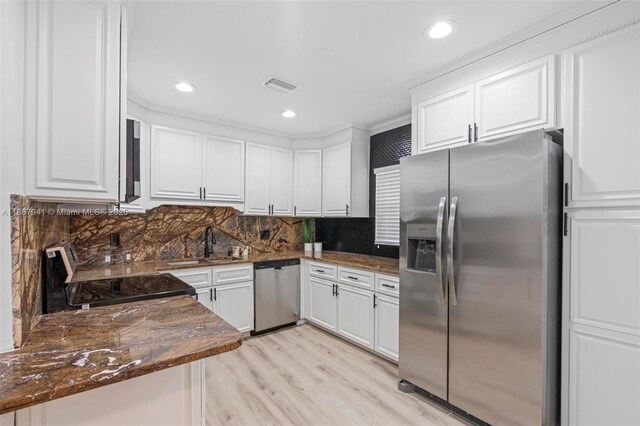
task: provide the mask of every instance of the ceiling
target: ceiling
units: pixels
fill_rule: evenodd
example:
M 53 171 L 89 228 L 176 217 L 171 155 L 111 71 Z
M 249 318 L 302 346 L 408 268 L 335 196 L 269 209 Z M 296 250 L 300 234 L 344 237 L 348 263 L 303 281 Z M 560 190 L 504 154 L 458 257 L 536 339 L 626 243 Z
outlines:
M 330 132 L 353 122 L 368 126 L 410 112 L 410 97 L 403 84 L 431 70 L 574 6 L 576 1 L 449 1 L 433 2 L 355 1 L 218 2 L 214 1 L 138 1 L 134 5 L 129 38 L 128 65 L 128 95 L 153 107 L 181 112 L 217 121 L 294 137 L 316 136 Z M 427 26 L 441 19 L 454 20 L 459 26 L 453 35 L 441 40 L 425 39 L 422 34 Z M 293 93 L 285 94 L 262 87 L 261 83 L 272 74 L 301 87 Z M 179 81 L 189 81 L 198 88 L 194 93 L 186 94 L 176 91 L 172 84 Z M 326 61 L 314 59 L 312 53 L 319 49 L 329 49 L 334 55 Z M 293 109 L 298 115 L 292 119 L 283 118 L 279 113 L 286 109 Z

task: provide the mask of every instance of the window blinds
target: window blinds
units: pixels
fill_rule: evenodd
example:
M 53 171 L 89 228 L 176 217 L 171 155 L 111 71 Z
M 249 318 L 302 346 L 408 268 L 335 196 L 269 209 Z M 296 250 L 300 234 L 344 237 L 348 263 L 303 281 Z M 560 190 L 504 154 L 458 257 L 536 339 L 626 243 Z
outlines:
M 375 244 L 390 245 L 399 246 L 400 220 L 400 170 L 399 165 L 379 168 L 374 170 L 376 184 L 375 197 Z

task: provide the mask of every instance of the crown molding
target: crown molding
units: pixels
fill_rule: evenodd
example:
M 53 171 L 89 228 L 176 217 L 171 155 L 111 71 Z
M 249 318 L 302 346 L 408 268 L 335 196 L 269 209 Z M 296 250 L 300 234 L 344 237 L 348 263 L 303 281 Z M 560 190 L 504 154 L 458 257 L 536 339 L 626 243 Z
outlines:
M 371 136 L 409 124 L 411 124 L 411 112 L 371 125 L 370 128 Z
M 471 53 L 430 71 L 410 81 L 403 85 L 406 90 L 413 91 L 430 82 L 451 73 L 455 72 L 491 57 L 497 54 L 511 49 L 523 43 L 563 26 L 567 24 L 620 2 L 620 0 L 614 0 L 601 3 L 584 2 L 555 15 L 548 19 L 539 22 Z

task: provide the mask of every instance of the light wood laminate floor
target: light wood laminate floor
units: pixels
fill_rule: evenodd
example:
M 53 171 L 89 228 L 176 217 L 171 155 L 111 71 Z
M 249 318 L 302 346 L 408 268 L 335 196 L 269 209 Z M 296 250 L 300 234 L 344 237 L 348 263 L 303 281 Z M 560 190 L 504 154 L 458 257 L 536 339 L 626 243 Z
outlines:
M 462 425 L 463 423 L 440 408 L 413 394 L 405 394 L 397 390 L 398 372 L 397 366 L 310 325 L 307 324 L 246 340 L 241 348 L 206 360 L 206 421 L 208 425 L 228 424 L 235 425 Z

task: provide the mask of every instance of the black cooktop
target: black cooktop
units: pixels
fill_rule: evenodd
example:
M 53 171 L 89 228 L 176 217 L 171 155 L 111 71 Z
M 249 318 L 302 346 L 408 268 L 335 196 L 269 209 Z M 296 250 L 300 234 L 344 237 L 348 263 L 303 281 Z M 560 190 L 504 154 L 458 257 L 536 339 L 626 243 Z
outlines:
M 66 289 L 67 304 L 72 307 L 79 308 L 88 308 L 158 298 L 182 295 L 196 295 L 195 289 L 177 278 L 169 274 L 156 274 L 130 277 L 76 282 L 70 284 Z

